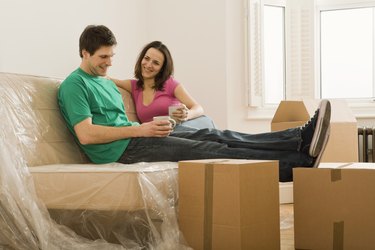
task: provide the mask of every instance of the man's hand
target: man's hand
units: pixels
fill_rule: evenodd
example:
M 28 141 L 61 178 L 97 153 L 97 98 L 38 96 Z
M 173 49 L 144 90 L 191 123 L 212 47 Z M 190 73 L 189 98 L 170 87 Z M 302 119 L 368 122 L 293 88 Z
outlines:
M 144 123 L 139 126 L 133 126 L 115 127 L 98 125 L 92 124 L 91 118 L 87 118 L 73 127 L 77 135 L 79 142 L 83 145 L 93 144 L 106 143 L 122 139 L 130 138 L 135 137 L 165 137 L 169 135 L 173 130 L 171 125 L 169 121 L 167 120 L 151 121 L 153 122 Z
M 158 121 L 154 121 L 143 123 L 138 127 L 140 130 L 140 137 L 165 137 L 169 135 L 173 130 L 171 123 L 167 120 L 160 120 Z

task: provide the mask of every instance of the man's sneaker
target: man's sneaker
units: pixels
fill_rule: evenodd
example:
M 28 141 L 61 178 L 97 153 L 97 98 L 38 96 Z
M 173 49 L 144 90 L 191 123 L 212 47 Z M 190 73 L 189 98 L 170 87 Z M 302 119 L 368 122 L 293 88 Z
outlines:
M 317 168 L 319 165 L 323 154 L 326 146 L 328 142 L 330 133 L 330 127 L 329 127 L 325 137 L 324 140 L 323 146 L 320 152 L 316 158 L 314 158 L 312 167 L 315 168 Z
M 301 129 L 301 133 L 302 143 L 300 151 L 305 152 L 303 153 L 309 154 L 309 151 L 312 139 L 313 138 L 316 127 L 317 120 L 319 112 L 319 109 L 317 109 L 314 114 L 310 119 Z
M 327 134 L 329 134 L 329 129 L 331 113 L 331 108 L 329 100 L 321 100 L 319 107 L 312 118 L 302 127 L 301 131 L 302 143 L 301 147 L 301 151 L 307 153 L 312 157 L 315 158 L 319 155 L 321 151 L 324 151 L 326 140 L 328 140 Z
M 331 112 L 331 106 L 329 101 L 327 100 L 322 100 L 319 107 L 319 112 L 314 133 L 309 150 L 309 155 L 313 157 L 317 157 L 324 149 L 328 140 L 329 128 L 330 124 Z

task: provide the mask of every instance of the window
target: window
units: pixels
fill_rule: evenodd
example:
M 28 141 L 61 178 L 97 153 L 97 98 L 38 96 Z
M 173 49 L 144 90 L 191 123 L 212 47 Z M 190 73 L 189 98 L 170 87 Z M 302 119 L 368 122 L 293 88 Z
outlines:
M 315 77 L 314 70 L 314 27 L 313 23 L 314 19 L 314 1 L 310 1 L 290 0 L 286 1 L 280 0 L 249 0 L 249 79 L 249 106 L 259 108 L 274 108 L 281 100 L 288 99 L 313 98 L 315 88 L 314 83 Z
M 373 1 L 349 0 L 343 4 L 339 1 L 289 0 L 248 0 L 249 16 L 248 22 L 249 32 L 248 42 L 249 46 L 249 100 L 250 112 L 274 109 L 279 101 L 284 99 L 289 100 L 312 98 L 342 98 L 347 100 L 349 105 L 358 117 L 371 117 L 375 115 L 370 109 L 375 107 L 375 5 Z M 258 116 L 263 117 L 271 112 L 267 112 Z
M 374 18 L 375 20 L 374 12 L 375 8 L 371 7 L 365 8 L 338 9 L 330 10 L 324 10 L 320 12 L 320 30 L 321 56 L 320 61 L 321 75 L 320 79 L 321 95 L 322 98 L 357 98 L 374 98 Z
M 253 107 L 262 107 L 270 105 L 275 105 L 285 98 L 285 8 L 285 4 L 283 0 L 248 0 L 249 16 L 248 24 L 249 30 L 249 78 L 250 82 L 249 95 L 249 105 Z

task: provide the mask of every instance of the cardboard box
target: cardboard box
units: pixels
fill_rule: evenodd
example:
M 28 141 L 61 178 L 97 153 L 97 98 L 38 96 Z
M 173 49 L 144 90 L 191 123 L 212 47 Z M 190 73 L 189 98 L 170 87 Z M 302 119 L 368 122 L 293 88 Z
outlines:
M 324 162 L 358 162 L 358 141 L 357 122 L 354 116 L 344 100 L 330 100 L 331 104 L 331 121 L 330 138 L 321 161 Z M 281 101 L 281 102 L 271 122 L 271 131 L 277 131 L 298 126 L 303 126 L 314 114 L 319 104 L 319 100 L 304 100 L 302 101 Z
M 375 229 L 375 163 L 322 163 L 319 168 L 294 168 L 294 227 L 295 249 L 375 249 L 375 239 L 374 235 Z
M 179 161 L 179 223 L 180 229 L 188 245 L 196 250 L 241 249 L 280 249 L 280 234 L 278 165 L 277 161 L 210 159 L 212 160 Z

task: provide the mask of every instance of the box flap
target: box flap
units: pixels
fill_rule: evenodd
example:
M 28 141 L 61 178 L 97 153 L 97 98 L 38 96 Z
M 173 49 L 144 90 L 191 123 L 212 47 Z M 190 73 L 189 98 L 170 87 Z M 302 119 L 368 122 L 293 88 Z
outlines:
M 316 100 L 305 100 L 301 101 L 281 101 L 278 107 L 272 120 L 272 123 L 289 122 L 294 122 L 305 121 L 309 120 L 315 111 L 315 110 L 318 105 L 318 101 Z
M 221 159 L 217 158 L 219 159 L 205 159 L 191 160 L 187 160 L 179 161 L 179 163 L 183 163 L 187 164 L 192 163 L 211 164 L 214 164 L 215 163 L 228 161 L 228 159 Z
M 269 162 L 276 162 L 273 160 L 255 160 L 235 159 L 222 159 L 216 158 L 218 159 L 207 159 L 189 160 L 179 161 L 179 163 L 184 164 L 188 164 L 192 163 L 199 164 L 213 164 L 217 165 L 224 164 L 233 165 L 250 164 L 254 164 L 259 163 L 261 164 Z
M 272 123 L 291 122 L 305 122 L 309 120 L 313 116 L 316 109 L 318 108 L 320 100 L 314 99 L 306 99 L 308 100 L 294 101 L 281 101 L 278 107 L 272 120 Z M 356 119 L 352 112 L 348 106 L 346 101 L 337 99 L 330 100 L 331 106 L 331 122 L 343 122 L 350 123 L 352 122 L 357 123 Z
M 319 165 L 319 170 L 320 168 L 337 169 L 364 169 L 375 170 L 375 163 L 361 162 L 347 162 L 349 163 L 341 162 L 324 162 Z

